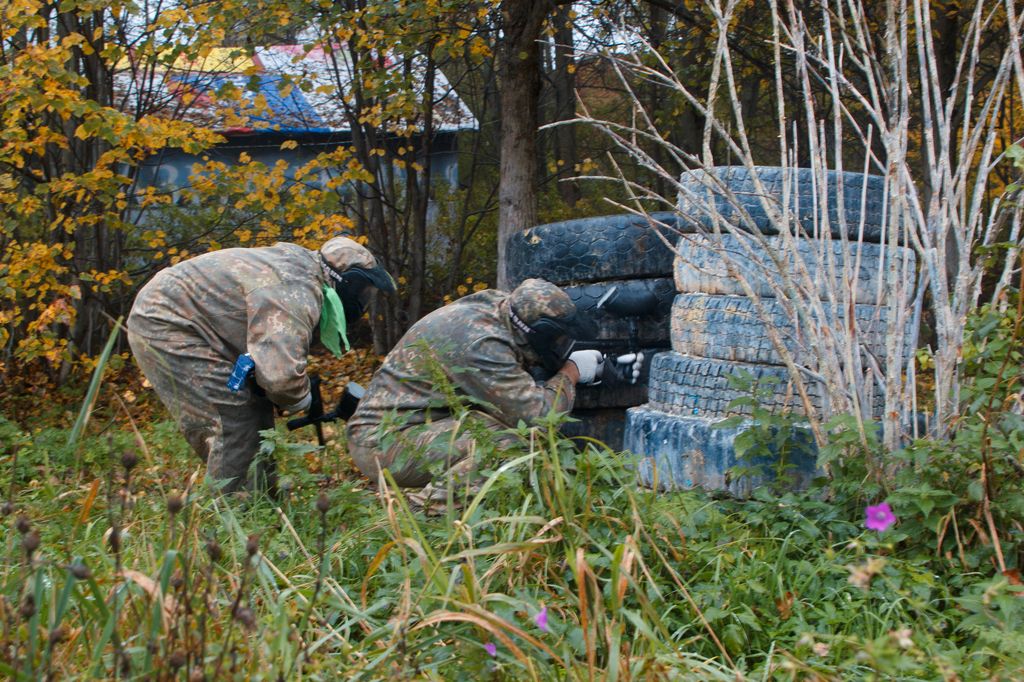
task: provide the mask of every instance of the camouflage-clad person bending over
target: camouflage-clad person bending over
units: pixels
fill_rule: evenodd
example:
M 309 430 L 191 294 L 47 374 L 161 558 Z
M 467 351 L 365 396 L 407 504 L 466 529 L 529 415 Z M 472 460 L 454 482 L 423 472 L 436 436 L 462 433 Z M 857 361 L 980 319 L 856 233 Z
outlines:
M 401 487 L 427 487 L 411 499 L 425 505 L 443 497 L 447 474 L 430 486 L 431 471 L 439 465 L 458 478 L 472 470 L 473 437 L 458 424 L 447 407 L 444 392 L 431 380 L 429 367 L 440 368 L 460 396 L 469 399 L 488 428 L 498 431 L 513 427 L 521 420 L 528 423 L 552 410 L 569 411 L 574 404 L 576 383 L 590 383 L 600 379 L 604 358 L 598 350 L 573 351 L 574 341 L 595 336 L 596 326 L 577 312 L 569 296 L 558 287 L 543 280 L 528 279 L 511 293 L 495 290 L 477 292 L 431 313 L 412 326 L 385 359 L 348 424 L 349 451 L 359 469 L 376 482 L 380 469 L 388 469 Z M 537 383 L 526 368 L 541 365 L 555 374 L 545 383 Z
M 335 237 L 315 251 L 285 242 L 262 248 L 232 248 L 201 255 L 159 272 L 138 294 L 128 320 L 128 338 L 136 361 L 178 424 L 190 446 L 207 462 L 207 475 L 213 479 L 229 479 L 222 489 L 230 492 L 256 484 L 247 475 L 259 447 L 259 430 L 274 427 L 274 405 L 287 414 L 304 411 L 311 403 L 310 379 L 306 376 L 307 356 L 315 335 L 334 353 L 340 354 L 340 341 L 347 347 L 346 327 L 361 318 L 373 288 L 394 292 L 394 281 L 365 247 L 346 237 Z M 238 357 L 248 352 L 255 364 L 252 377 L 235 392 L 226 385 Z M 272 487 L 275 478 L 274 463 L 263 463 L 258 475 Z

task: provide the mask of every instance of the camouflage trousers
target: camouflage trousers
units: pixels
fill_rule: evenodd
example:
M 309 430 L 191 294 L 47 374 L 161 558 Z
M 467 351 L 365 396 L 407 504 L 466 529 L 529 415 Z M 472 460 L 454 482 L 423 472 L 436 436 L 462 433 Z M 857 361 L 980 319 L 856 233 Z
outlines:
M 201 337 L 182 329 L 171 329 L 133 316 L 129 322 L 128 340 L 138 365 L 176 422 L 189 445 L 207 463 L 207 476 L 219 483 L 225 481 L 220 489 L 226 493 L 247 489 L 268 489 L 272 491 L 276 488 L 276 464 L 272 461 L 260 461 L 251 478 L 249 470 L 260 446 L 259 431 L 274 427 L 274 407 L 268 399 L 255 393 L 251 382 L 235 394 L 225 386 L 234 364 L 214 353 Z
M 460 501 L 476 493 L 482 482 L 476 478 L 476 449 L 480 441 L 464 424 L 450 417 L 397 431 L 389 445 L 385 448 L 364 445 L 357 434 L 352 434 L 348 444 L 349 453 L 358 469 L 372 481 L 377 482 L 381 470 L 388 470 L 398 485 L 404 488 L 420 488 L 406 495 L 412 505 L 429 513 L 440 513 L 446 505 L 450 489 L 455 500 Z M 493 435 L 495 445 L 504 449 L 516 442 L 515 436 L 501 433 L 509 428 L 493 417 L 484 413 L 473 411 L 470 418 Z

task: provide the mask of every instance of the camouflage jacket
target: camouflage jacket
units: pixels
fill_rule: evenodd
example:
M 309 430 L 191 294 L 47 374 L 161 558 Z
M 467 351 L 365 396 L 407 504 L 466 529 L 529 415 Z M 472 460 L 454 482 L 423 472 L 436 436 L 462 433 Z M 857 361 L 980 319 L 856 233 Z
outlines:
M 371 449 L 376 446 L 378 427 L 386 420 L 406 428 L 449 416 L 444 395 L 431 378 L 431 373 L 443 372 L 461 398 L 469 398 L 474 408 L 488 413 L 509 426 L 515 426 L 520 419 L 529 422 L 553 409 L 570 411 L 575 398 L 575 385 L 561 372 L 543 384 L 538 384 L 527 371 L 525 358 L 509 319 L 507 293 L 495 290 L 485 290 L 461 299 L 426 316 L 412 326 L 390 353 L 374 377 L 356 412 L 348 422 L 349 439 Z
M 255 363 L 255 380 L 275 404 L 286 407 L 299 403 L 310 393 L 309 381 L 306 375 L 307 355 L 320 318 L 326 277 L 318 260 L 317 253 L 293 244 L 279 243 L 271 247 L 226 249 L 197 256 L 160 272 L 139 292 L 127 323 L 130 329 L 144 329 L 147 337 L 159 347 L 160 342 L 180 343 L 183 337 L 197 337 L 228 363 L 224 379 L 226 383 L 232 365 L 240 354 L 250 352 Z

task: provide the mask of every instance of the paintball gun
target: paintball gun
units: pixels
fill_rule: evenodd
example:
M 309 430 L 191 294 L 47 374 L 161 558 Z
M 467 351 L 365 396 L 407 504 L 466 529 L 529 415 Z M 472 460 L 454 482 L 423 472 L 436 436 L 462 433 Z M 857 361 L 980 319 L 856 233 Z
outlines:
M 626 319 L 628 325 L 629 339 L 629 345 L 628 352 L 640 352 L 639 331 L 639 322 L 641 317 L 652 314 L 663 304 L 663 297 L 649 287 L 632 287 L 628 289 L 619 285 L 614 285 L 596 302 L 594 309 L 603 310 L 618 318 Z
M 310 376 L 310 386 L 312 398 L 309 408 L 305 416 L 292 419 L 287 422 L 287 429 L 294 430 L 312 424 L 315 428 L 319 445 L 322 446 L 326 443 L 323 434 L 322 423 L 340 420 L 346 421 L 352 416 L 365 393 L 365 389 L 360 385 L 351 381 L 346 385 L 335 408 L 329 412 L 324 412 L 321 391 L 321 379 L 316 373 Z
M 636 383 L 642 361 L 642 346 L 640 338 L 640 323 L 642 318 L 652 315 L 671 305 L 671 301 L 675 294 L 674 288 L 650 282 L 637 281 L 612 286 L 601 296 L 593 307 L 593 311 L 602 311 L 613 317 L 626 321 L 628 332 L 628 345 L 624 353 L 620 347 L 608 347 L 606 352 L 605 377 L 615 383 Z M 622 362 L 631 355 L 638 359 L 637 365 L 632 367 L 629 362 Z

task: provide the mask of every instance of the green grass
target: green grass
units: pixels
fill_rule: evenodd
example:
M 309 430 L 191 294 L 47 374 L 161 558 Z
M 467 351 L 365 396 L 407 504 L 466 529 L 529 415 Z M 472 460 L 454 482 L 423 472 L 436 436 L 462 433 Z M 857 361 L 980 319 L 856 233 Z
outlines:
M 356 474 L 336 441 L 323 450 L 280 431 L 267 432 L 263 450 L 283 467 L 282 498 L 220 496 L 204 485 L 201 467 L 171 423 L 157 418 L 151 391 L 137 396 L 94 378 L 84 394 L 45 402 L 27 393 L 4 405 L 21 423 L 0 416 L 0 512 L 5 529 L 0 550 L 0 672 L 10 679 L 264 680 L 405 679 L 470 680 L 1011 680 L 1024 679 L 1024 485 L 1024 417 L 1018 413 L 1024 304 L 980 310 L 965 347 L 963 407 L 948 441 L 921 439 L 889 453 L 847 416 L 832 420 L 818 462 L 832 478 L 802 494 L 776 494 L 765 488 L 745 502 L 697 492 L 657 493 L 636 486 L 631 457 L 592 445 L 581 451 L 557 435 L 558 419 L 518 432 L 517 447 L 497 446 L 486 431 L 474 431 L 483 486 L 435 518 L 413 511 L 389 480 L 369 482 Z M 748 449 L 755 454 L 769 444 L 784 453 L 793 418 L 761 411 Z M 864 530 L 864 507 L 884 501 L 892 505 L 899 523 L 882 533 Z M 456 414 L 468 413 L 448 386 Z
M 53 428 L 31 435 L 0 421 L 0 436 L 7 447 L 2 485 L 11 491 L 3 544 L 0 671 L 12 679 L 468 679 L 1014 679 L 1024 668 L 1024 600 L 985 562 L 971 569 L 899 529 L 879 534 L 862 529 L 862 499 L 827 499 L 819 492 L 745 501 L 714 499 L 698 492 L 657 494 L 634 485 L 628 458 L 593 446 L 581 453 L 555 435 L 554 424 L 524 431 L 519 449 L 482 454 L 486 483 L 477 495 L 439 518 L 411 512 L 400 492 L 385 482 L 378 494 L 350 471 L 336 448 L 320 454 L 277 433 L 268 443 L 283 465 L 287 491 L 283 499 L 219 497 L 204 486 L 199 463 L 166 421 L 145 425 L 138 434 L 111 426 L 69 448 L 66 430 Z M 29 556 L 24 543 L 37 530 L 40 544 Z M 139 461 L 128 470 L 121 461 L 127 448 Z M 546 631 L 536 623 L 542 608 L 548 616 Z M 19 442 L 16 470 L 11 446 Z

